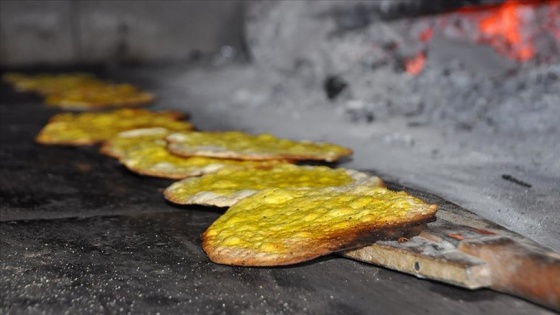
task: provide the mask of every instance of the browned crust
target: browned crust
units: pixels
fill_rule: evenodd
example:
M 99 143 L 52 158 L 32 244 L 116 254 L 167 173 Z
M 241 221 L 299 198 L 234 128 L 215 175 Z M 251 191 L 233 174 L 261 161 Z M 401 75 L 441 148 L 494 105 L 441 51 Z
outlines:
M 157 112 L 159 113 L 168 115 L 176 120 L 185 120 L 189 118 L 189 114 L 173 110 L 164 110 L 162 111 Z
M 164 192 L 165 199 L 175 204 L 190 205 L 216 206 L 217 207 L 229 207 L 240 201 L 242 199 L 252 195 L 259 191 L 255 190 L 240 190 L 232 194 L 228 195 L 220 195 L 216 194 L 211 191 L 201 192 L 192 196 L 187 200 L 179 198 L 174 194 L 170 193 L 170 191 L 166 189 Z
M 203 249 L 211 260 L 216 263 L 227 265 L 244 266 L 276 266 L 296 264 L 303 262 L 332 253 L 353 249 L 365 246 L 379 240 L 393 240 L 403 236 L 408 238 L 419 234 L 428 222 L 435 220 L 436 205 L 429 205 L 430 212 L 426 215 L 418 214 L 403 223 L 389 225 L 367 224 L 363 224 L 355 227 L 343 233 L 331 234 L 319 239 L 315 239 L 309 242 L 302 244 L 294 244 L 294 252 L 286 254 L 270 254 L 258 252 L 244 248 L 224 247 L 212 246 L 213 240 L 211 237 L 207 236 L 206 231 L 202 234 L 202 243 Z
M 159 172 L 148 169 L 144 169 L 136 167 L 132 167 L 126 163 L 122 163 L 128 169 L 133 172 L 141 175 L 155 177 L 179 180 L 189 177 L 200 176 L 204 174 L 202 171 L 196 172 L 184 173 L 186 172 L 178 173 L 169 173 Z
M 101 142 L 102 142 L 102 140 L 92 139 L 86 139 L 71 141 L 58 141 L 60 140 L 55 141 L 49 140 L 50 139 L 44 137 L 42 130 L 35 139 L 36 142 L 43 145 L 69 146 L 90 146 L 95 145 Z
M 112 141 L 108 140 L 106 141 L 104 141 L 101 146 L 99 151 L 103 154 L 110 157 L 118 159 L 124 158 L 122 154 L 118 154 L 117 152 L 113 150 L 113 146 Z

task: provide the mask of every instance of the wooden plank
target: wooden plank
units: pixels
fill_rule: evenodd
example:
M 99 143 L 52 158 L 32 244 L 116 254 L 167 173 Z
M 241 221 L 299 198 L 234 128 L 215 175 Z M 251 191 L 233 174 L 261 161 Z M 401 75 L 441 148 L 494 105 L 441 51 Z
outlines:
M 384 241 L 356 250 L 345 252 L 343 256 L 374 264 L 413 275 L 420 278 L 426 278 L 444 282 L 470 289 L 475 289 L 491 286 L 490 270 L 484 261 L 465 254 L 458 251 L 453 247 L 446 244 L 434 242 L 417 235 L 404 244 L 397 241 Z
M 556 310 L 560 310 L 560 255 L 551 250 L 517 234 L 466 211 L 461 213 L 444 210 L 439 210 L 437 220 L 433 222 L 419 235 L 405 241 L 387 241 L 379 242 L 363 248 L 345 252 L 341 255 L 346 257 L 396 270 L 424 278 L 440 281 L 469 289 L 487 288 L 521 297 Z

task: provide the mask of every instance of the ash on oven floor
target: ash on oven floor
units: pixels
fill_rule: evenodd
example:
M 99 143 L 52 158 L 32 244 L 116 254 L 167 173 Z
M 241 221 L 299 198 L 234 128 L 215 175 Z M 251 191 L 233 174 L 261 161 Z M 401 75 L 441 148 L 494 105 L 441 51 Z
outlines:
M 278 268 L 246 268 L 217 265 L 209 261 L 201 248 L 199 236 L 220 213 L 202 209 L 186 210 L 182 212 L 66 219 L 4 222 L 0 224 L 3 270 L 0 280 L 0 309 L 1 313 L 42 312 L 55 314 L 67 311 L 74 313 L 96 312 L 141 313 L 199 313 L 204 314 L 227 313 L 272 313 L 276 314 L 313 313 L 363 314 L 372 313 L 397 314 L 421 313 L 440 314 L 534 314 L 543 311 L 539 307 L 512 297 L 486 290 L 472 292 L 420 279 L 335 256 L 329 256 L 300 265 Z

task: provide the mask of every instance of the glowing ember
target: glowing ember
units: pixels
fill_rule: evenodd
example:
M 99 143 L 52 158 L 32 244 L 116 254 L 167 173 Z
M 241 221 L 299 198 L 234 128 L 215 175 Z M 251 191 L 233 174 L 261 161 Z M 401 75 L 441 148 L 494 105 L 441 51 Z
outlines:
M 556 1 L 558 2 L 552 3 L 550 4 L 550 8 L 549 12 L 548 21 L 545 27 L 556 39 L 559 43 L 560 41 L 560 1 Z
M 480 21 L 479 26 L 485 40 L 499 52 L 515 60 L 524 61 L 532 58 L 535 52 L 532 44 L 530 38 L 524 38 L 523 31 L 525 21 L 521 18 L 523 9 L 530 4 L 509 0 L 496 10 Z
M 433 28 L 428 28 L 421 32 L 418 38 L 422 41 L 428 41 L 432 39 L 434 32 Z
M 423 52 L 419 52 L 416 56 L 410 59 L 406 60 L 405 64 L 405 68 L 408 73 L 412 75 L 416 75 L 420 73 L 422 70 L 424 66 L 426 60 L 426 56 Z
M 416 35 L 421 44 L 421 51 L 405 62 L 406 71 L 410 74 L 415 75 L 421 72 L 426 60 L 425 52 L 429 47 L 429 43 L 436 33 L 445 34 L 460 40 L 468 40 L 490 45 L 500 54 L 511 59 L 522 62 L 530 60 L 537 56 L 537 60 L 547 60 L 547 56 L 543 56 L 537 47 L 542 47 L 543 38 L 551 38 L 557 42 L 556 46 L 560 49 L 560 0 L 506 0 L 501 5 L 466 7 L 448 15 L 442 15 L 431 23 L 432 25 L 426 28 Z

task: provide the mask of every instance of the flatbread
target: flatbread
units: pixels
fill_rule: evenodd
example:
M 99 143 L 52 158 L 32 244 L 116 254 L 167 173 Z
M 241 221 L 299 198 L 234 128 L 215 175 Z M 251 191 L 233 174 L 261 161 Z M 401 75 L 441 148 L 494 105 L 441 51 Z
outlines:
M 118 133 L 127 130 L 145 127 L 163 127 L 172 130 L 190 130 L 194 127 L 189 122 L 177 120 L 183 116 L 180 112 L 170 111 L 154 112 L 142 109 L 120 109 L 106 112 L 78 113 L 63 113 L 53 116 L 48 123 L 40 132 L 36 138 L 37 143 L 49 145 L 92 145 L 110 139 Z
M 80 110 L 95 109 L 113 107 L 125 107 L 143 105 L 152 102 L 155 98 L 152 93 L 144 92 L 129 84 L 95 84 L 79 86 L 71 89 L 48 95 L 46 99 L 46 104 L 53 107 L 71 110 Z
M 145 145 L 146 143 L 153 142 L 157 145 L 166 147 L 165 137 L 171 133 L 169 129 L 162 127 L 153 127 L 151 128 L 141 128 L 124 131 L 117 134 L 109 139 L 104 141 L 100 149 L 101 153 L 114 158 L 119 159 L 124 158 L 127 152 L 128 151 L 140 145 Z
M 330 143 L 305 141 L 296 141 L 285 139 L 281 139 L 269 134 L 265 134 L 253 135 L 241 132 L 231 131 L 233 132 L 203 132 L 183 133 L 179 132 L 171 134 L 167 138 L 169 143 L 168 149 L 175 154 L 183 156 L 204 156 L 209 157 L 254 160 L 278 159 L 301 160 L 322 160 L 331 162 L 348 155 L 352 153 L 350 149 Z
M 59 93 L 82 86 L 88 86 L 105 84 L 90 74 L 82 73 L 54 74 L 39 74 L 31 75 L 20 73 L 8 73 L 3 76 L 4 81 L 12 85 L 16 90 L 24 92 L 35 92 L 43 95 L 47 95 L 55 93 Z
M 219 170 L 225 169 L 238 171 L 245 169 L 267 169 L 289 162 L 284 160 L 249 161 L 218 159 L 202 157 L 197 157 L 187 158 L 174 155 L 167 151 L 166 147 L 165 136 L 171 132 L 163 127 L 152 128 L 136 129 L 123 132 L 105 142 L 101 149 L 102 152 L 108 155 L 119 158 L 120 162 L 132 171 L 144 175 L 174 179 L 179 179 L 213 173 Z
M 115 84 L 97 79 L 92 75 L 84 73 L 52 74 L 44 74 L 30 75 L 19 73 L 9 73 L 3 76 L 3 79 L 14 87 L 17 91 L 34 92 L 47 96 L 45 102 L 50 106 L 70 110 L 84 110 L 99 109 L 113 107 L 125 107 L 142 105 L 150 103 L 154 100 L 154 95 L 140 90 L 134 86 L 129 84 Z
M 320 187 L 354 185 L 366 185 L 374 187 L 385 186 L 380 178 L 353 170 L 340 168 L 334 169 L 323 166 L 301 166 L 286 164 L 267 170 L 236 170 L 226 169 L 198 178 L 190 178 L 174 183 L 164 191 L 165 198 L 171 202 L 184 205 L 189 204 L 194 204 L 223 207 L 232 206 L 240 200 L 254 194 L 260 190 L 273 188 L 308 187 Z
M 403 192 L 395 192 L 382 188 L 374 188 L 367 186 L 339 188 L 299 188 L 284 189 L 280 188 L 264 190 L 242 200 L 233 206 L 214 222 L 202 235 L 203 248 L 212 262 L 222 264 L 244 266 L 274 266 L 300 263 L 330 253 L 364 246 L 380 239 L 396 238 L 420 232 L 417 227 L 435 218 L 437 206 L 428 204 Z

